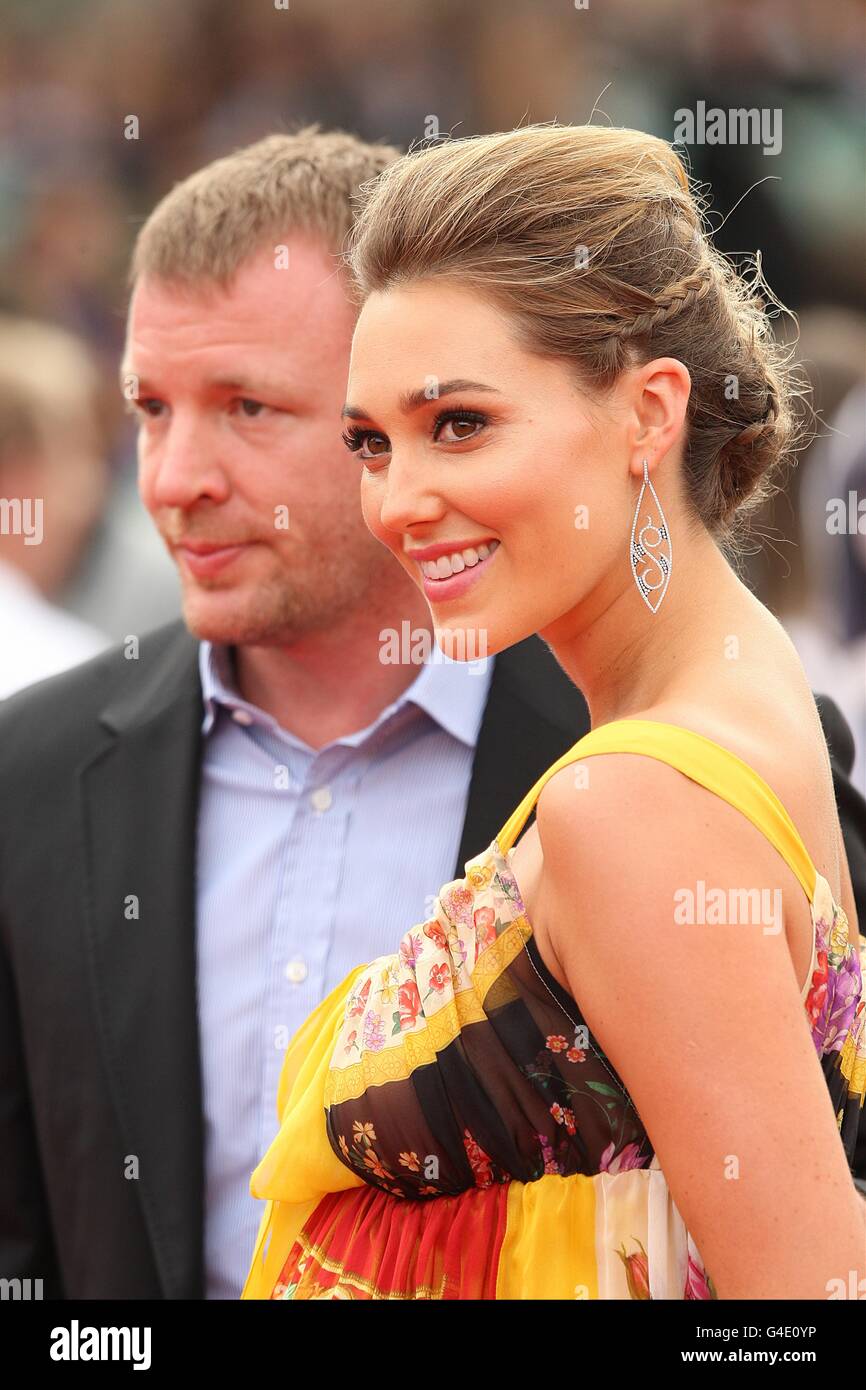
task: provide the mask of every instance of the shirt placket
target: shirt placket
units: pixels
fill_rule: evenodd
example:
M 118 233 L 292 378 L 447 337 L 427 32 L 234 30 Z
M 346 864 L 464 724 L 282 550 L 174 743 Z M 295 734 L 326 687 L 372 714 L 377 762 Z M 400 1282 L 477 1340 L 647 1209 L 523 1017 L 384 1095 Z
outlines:
M 260 1145 L 269 1145 L 278 1126 L 276 1103 L 279 1080 L 286 1049 L 292 1037 L 323 997 L 328 959 L 331 948 L 352 804 L 363 761 L 357 749 L 331 745 L 307 759 L 295 749 L 288 749 L 285 763 L 295 776 L 294 810 L 287 828 L 275 901 L 270 954 L 261 1118 Z

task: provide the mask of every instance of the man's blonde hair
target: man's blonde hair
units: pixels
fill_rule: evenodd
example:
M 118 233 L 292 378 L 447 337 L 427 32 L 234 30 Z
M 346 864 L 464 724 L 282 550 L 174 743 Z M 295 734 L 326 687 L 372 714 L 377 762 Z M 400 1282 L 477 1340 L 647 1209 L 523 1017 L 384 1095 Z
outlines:
M 228 285 L 242 264 L 266 247 L 278 247 L 291 232 L 308 232 L 320 239 L 343 271 L 342 250 L 354 220 L 353 200 L 361 185 L 373 180 L 401 155 L 394 146 L 367 143 L 341 130 L 323 132 L 316 121 L 291 133 L 274 134 L 213 162 L 176 184 L 154 209 L 138 233 L 128 277 L 131 288 L 145 274 L 171 283 Z

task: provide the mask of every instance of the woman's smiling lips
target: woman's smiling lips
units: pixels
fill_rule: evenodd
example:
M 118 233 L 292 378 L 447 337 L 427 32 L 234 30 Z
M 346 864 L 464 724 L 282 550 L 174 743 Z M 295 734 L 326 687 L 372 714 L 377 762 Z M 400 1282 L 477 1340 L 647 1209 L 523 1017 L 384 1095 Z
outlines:
M 186 541 L 176 545 L 175 551 L 193 575 L 202 578 L 207 578 L 216 574 L 233 562 L 248 547 L 248 543 L 220 544 L 209 542 Z
M 426 547 L 412 549 L 407 553 L 418 564 L 422 574 L 422 585 L 426 596 L 433 602 L 441 602 L 462 596 L 491 562 L 500 544 L 497 539 L 488 537 L 478 541 L 461 543 L 444 542 Z M 454 572 L 440 577 L 430 572 L 443 557 L 460 557 L 454 563 Z

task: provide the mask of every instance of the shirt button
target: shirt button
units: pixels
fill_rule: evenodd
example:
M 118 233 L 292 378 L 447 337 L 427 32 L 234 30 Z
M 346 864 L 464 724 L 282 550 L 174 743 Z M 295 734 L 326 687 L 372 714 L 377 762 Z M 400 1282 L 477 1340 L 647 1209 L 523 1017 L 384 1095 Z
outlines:
M 326 810 L 331 806 L 333 800 L 331 791 L 328 786 L 323 786 L 315 789 L 311 794 L 310 799 L 312 805 L 315 810 L 319 812 Z
M 232 713 L 232 719 L 238 724 L 244 726 L 252 725 L 253 719 L 248 711 L 241 709 L 235 709 Z
M 304 961 L 299 959 L 296 959 L 289 962 L 285 968 L 285 973 L 286 977 L 291 983 L 296 984 L 301 983 L 307 977 L 308 969 Z

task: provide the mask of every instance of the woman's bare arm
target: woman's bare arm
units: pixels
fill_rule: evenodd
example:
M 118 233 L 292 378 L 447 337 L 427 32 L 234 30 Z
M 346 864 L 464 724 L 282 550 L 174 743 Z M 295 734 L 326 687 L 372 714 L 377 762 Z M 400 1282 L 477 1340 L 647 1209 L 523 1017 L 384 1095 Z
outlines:
M 589 1026 L 622 1078 L 646 1126 L 674 1199 L 721 1298 L 828 1298 L 832 1279 L 866 1278 L 866 1212 L 850 1175 L 831 1102 L 812 1041 L 783 928 L 774 931 L 772 921 L 717 925 L 676 922 L 677 891 L 697 891 L 697 881 L 727 890 L 790 888 L 790 871 L 763 835 L 736 809 L 664 764 L 638 755 L 614 754 L 589 759 L 589 785 L 577 785 L 571 767 L 551 778 L 539 797 L 536 820 L 545 861 L 535 909 Z

